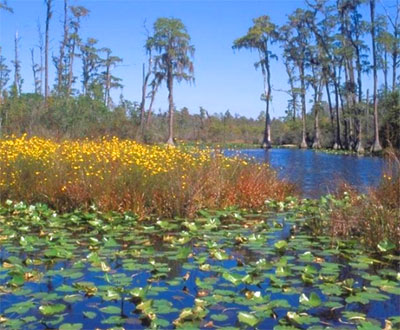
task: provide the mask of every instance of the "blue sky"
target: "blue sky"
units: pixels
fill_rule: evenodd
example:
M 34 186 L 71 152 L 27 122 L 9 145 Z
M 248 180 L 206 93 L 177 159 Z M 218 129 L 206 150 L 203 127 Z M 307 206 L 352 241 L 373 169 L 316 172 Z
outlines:
M 186 26 L 196 49 L 194 61 L 196 82 L 191 85 L 184 83 L 177 85 L 175 89 L 175 103 L 178 109 L 186 105 L 192 113 L 196 113 L 201 105 L 211 113 L 225 112 L 228 108 L 231 113 L 255 117 L 266 108 L 260 98 L 263 88 L 261 72 L 255 70 L 253 64 L 257 59 L 257 54 L 246 50 L 232 51 L 232 41 L 245 34 L 253 18 L 266 14 L 278 25 L 285 23 L 287 16 L 297 8 L 304 6 L 304 2 L 299 0 L 221 1 L 204 0 L 200 1 L 183 0 L 179 1 L 96 0 L 70 0 L 70 5 L 81 5 L 90 9 L 90 15 L 83 20 L 81 32 L 82 38 L 92 37 L 99 40 L 99 47 L 108 47 L 113 50 L 113 54 L 124 59 L 121 66 L 115 69 L 114 74 L 123 79 L 123 95 L 130 100 L 139 101 L 141 96 L 142 63 L 146 61 L 145 52 L 143 47 L 146 37 L 143 25 L 145 21 L 149 28 L 159 16 L 180 18 Z M 0 46 L 10 65 L 13 56 L 14 34 L 18 30 L 20 38 L 23 83 L 23 91 L 33 91 L 33 82 L 29 49 L 36 46 L 38 42 L 37 23 L 40 22 L 44 31 L 45 8 L 43 0 L 8 0 L 9 5 L 14 8 L 14 15 L 3 11 L 0 14 Z M 51 53 L 57 54 L 62 33 L 62 0 L 55 0 L 54 16 L 51 25 Z M 272 64 L 272 80 L 273 88 L 279 90 L 287 89 L 287 78 L 283 64 L 278 61 Z M 272 117 L 284 116 L 287 103 L 287 95 L 283 92 L 273 91 Z M 163 85 L 157 97 L 155 109 L 167 110 L 167 89 Z M 54 65 L 52 65 L 49 78 L 54 79 Z M 114 92 L 114 100 L 118 100 L 119 92 Z M 273 50 L 279 55 L 279 50 L 276 45 Z M 365 77 L 366 83 L 371 80 Z

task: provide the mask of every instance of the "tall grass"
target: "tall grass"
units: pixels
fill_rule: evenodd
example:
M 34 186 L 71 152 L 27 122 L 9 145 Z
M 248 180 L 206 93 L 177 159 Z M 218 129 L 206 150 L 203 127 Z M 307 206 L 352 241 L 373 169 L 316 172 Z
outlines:
M 362 196 L 353 188 L 347 185 L 342 185 L 337 195 L 339 199 L 346 198 L 348 202 L 345 207 L 332 207 L 330 218 L 331 220 L 331 232 L 333 236 L 350 237 L 358 237 L 365 244 L 373 249 L 377 248 L 378 244 L 385 240 L 389 240 L 400 252 L 400 158 L 398 153 L 393 149 L 389 149 L 384 153 L 389 165 L 382 177 L 378 187 L 369 189 L 366 195 Z
M 261 207 L 266 199 L 282 200 L 287 196 L 295 194 L 296 190 L 293 185 L 277 179 L 275 172 L 265 164 L 258 164 L 238 158 L 228 158 L 210 149 L 186 148 L 173 148 L 165 146 L 150 146 L 142 145 L 130 140 L 109 139 L 70 141 L 57 142 L 43 139 L 22 137 L 0 140 L 0 199 L 22 200 L 29 203 L 43 202 L 60 211 L 70 210 L 76 208 L 87 208 L 94 204 L 101 210 L 133 211 L 143 218 L 150 215 L 168 216 L 193 216 L 197 210 L 204 208 L 220 208 L 231 206 L 255 209 Z

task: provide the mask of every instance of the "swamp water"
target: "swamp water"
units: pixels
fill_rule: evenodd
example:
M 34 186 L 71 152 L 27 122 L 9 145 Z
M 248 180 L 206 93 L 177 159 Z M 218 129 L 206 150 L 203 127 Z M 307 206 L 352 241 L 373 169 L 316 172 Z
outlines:
M 245 149 L 241 150 L 226 150 L 225 155 L 230 156 L 236 154 L 246 157 L 252 157 L 257 161 L 269 163 L 277 172 L 280 177 L 295 183 L 299 186 L 304 196 L 308 198 L 318 198 L 323 195 L 333 192 L 339 183 L 346 182 L 364 192 L 367 188 L 378 184 L 385 168 L 385 162 L 383 158 L 379 157 L 348 155 L 338 155 L 310 150 L 292 149 L 272 149 L 268 150 L 258 149 Z
M 41 205 L 13 204 L 0 209 L 0 266 L 0 328 L 37 329 L 88 329 L 201 328 L 231 329 L 236 328 L 283 329 L 309 328 L 380 329 L 390 322 L 393 328 L 400 326 L 400 275 L 397 256 L 388 251 L 378 260 L 364 252 L 355 241 L 340 241 L 332 243 L 329 237 L 310 237 L 303 225 L 305 220 L 300 211 L 257 214 L 245 214 L 232 210 L 210 213 L 202 212 L 195 222 L 178 219 L 171 221 L 138 221 L 133 214 L 101 213 L 97 211 L 59 215 Z

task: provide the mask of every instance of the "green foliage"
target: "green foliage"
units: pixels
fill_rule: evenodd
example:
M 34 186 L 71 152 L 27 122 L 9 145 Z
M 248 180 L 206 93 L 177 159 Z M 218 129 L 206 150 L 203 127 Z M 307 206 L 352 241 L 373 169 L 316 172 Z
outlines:
M 381 99 L 380 106 L 382 116 L 381 117 L 381 128 L 380 133 L 383 138 L 382 140 L 384 145 L 390 144 L 400 150 L 400 90 L 396 90 L 396 91 L 381 95 Z

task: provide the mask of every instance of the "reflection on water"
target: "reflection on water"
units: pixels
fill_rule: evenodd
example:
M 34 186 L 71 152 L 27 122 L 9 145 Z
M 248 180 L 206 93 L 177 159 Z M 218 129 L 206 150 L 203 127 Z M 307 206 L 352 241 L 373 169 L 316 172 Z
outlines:
M 272 149 L 268 150 L 258 149 L 246 149 L 238 151 L 225 151 L 225 155 L 231 155 L 238 152 L 243 155 L 249 157 L 253 157 L 257 160 L 269 163 L 278 173 L 279 177 L 287 179 L 298 184 L 301 189 L 305 197 L 316 198 L 327 193 L 333 192 L 339 182 L 345 181 L 349 183 L 364 192 L 369 186 L 375 186 L 379 183 L 380 177 L 384 169 L 385 162 L 382 158 L 376 157 L 364 157 L 345 155 L 334 155 L 310 150 L 292 149 Z

